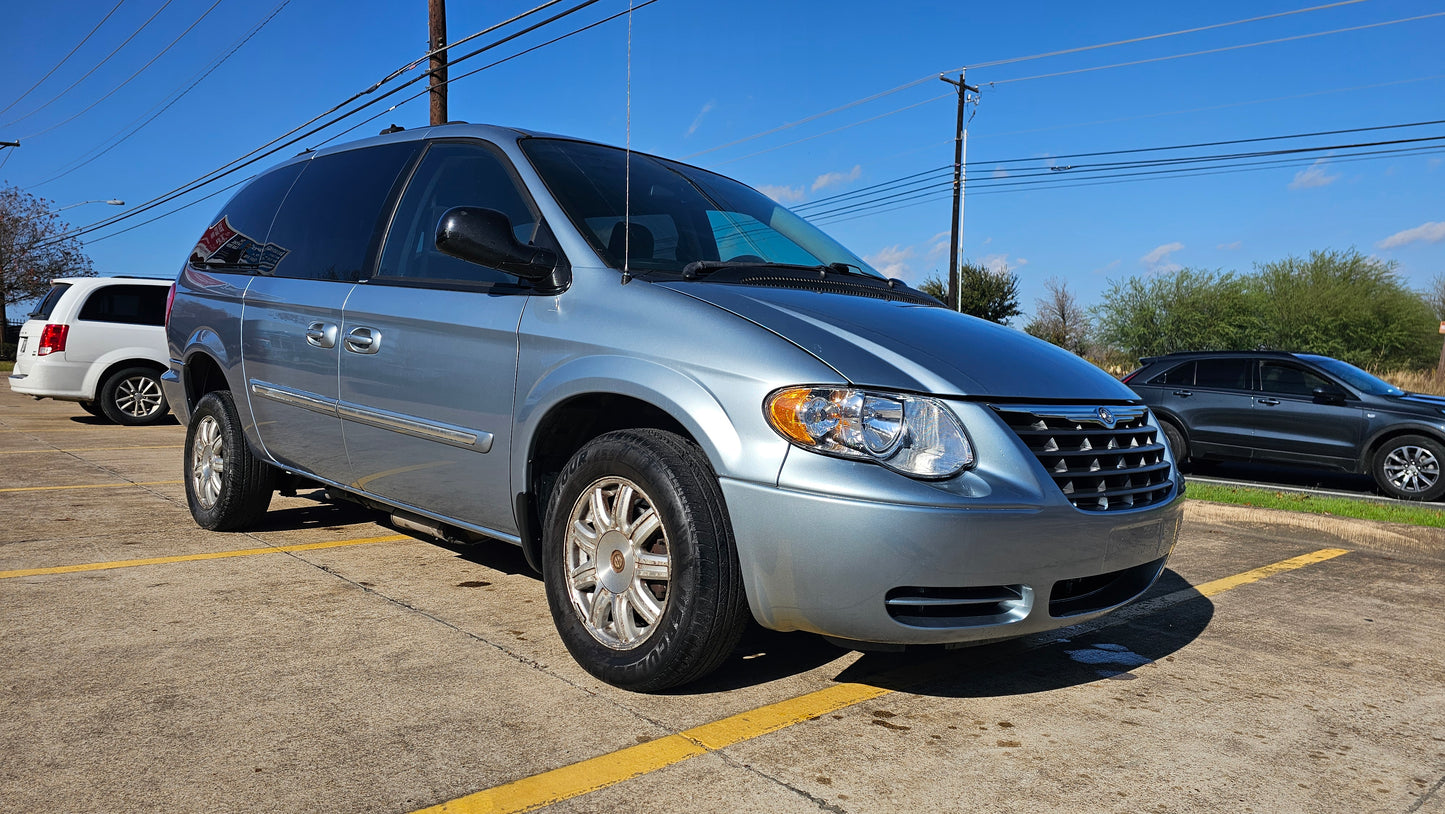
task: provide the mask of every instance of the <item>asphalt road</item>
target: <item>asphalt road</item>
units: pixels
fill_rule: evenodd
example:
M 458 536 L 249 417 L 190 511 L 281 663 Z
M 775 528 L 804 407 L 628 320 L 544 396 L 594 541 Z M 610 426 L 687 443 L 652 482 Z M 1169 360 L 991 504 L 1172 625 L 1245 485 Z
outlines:
M 895 655 L 847 653 L 809 635 L 752 631 L 722 670 L 702 684 L 653 697 L 600 685 L 572 662 L 554 634 L 540 583 L 506 544 L 448 547 L 396 533 L 375 514 L 310 493 L 276 500 L 263 528 L 243 534 L 206 533 L 190 521 L 179 481 L 183 427 L 124 428 L 101 424 L 72 405 L 21 399 L 0 387 L 0 812 L 409 812 L 444 806 L 448 811 L 853 812 L 1445 812 L 1445 532 L 1193 503 L 1168 571 L 1146 600 L 1093 624 L 1002 645 Z

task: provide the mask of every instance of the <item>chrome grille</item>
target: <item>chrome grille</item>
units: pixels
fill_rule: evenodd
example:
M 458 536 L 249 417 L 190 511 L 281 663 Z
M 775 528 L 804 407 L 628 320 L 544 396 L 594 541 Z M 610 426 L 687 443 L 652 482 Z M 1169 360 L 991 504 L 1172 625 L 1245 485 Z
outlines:
M 1039 459 L 1059 488 L 1076 508 L 1089 512 L 1115 511 L 1139 508 L 1168 500 L 1173 488 L 1172 467 L 1166 458 L 1157 427 L 1150 425 L 1146 406 L 1047 405 L 990 405 Z

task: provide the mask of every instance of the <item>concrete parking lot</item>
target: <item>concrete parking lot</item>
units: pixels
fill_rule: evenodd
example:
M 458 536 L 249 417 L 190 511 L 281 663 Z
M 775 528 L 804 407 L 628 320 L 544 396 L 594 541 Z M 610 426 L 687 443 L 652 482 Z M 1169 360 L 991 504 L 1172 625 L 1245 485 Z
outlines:
M 540 581 L 505 543 L 454 548 L 397 533 L 376 514 L 311 493 L 275 500 L 264 528 L 245 534 L 207 533 L 192 524 L 180 479 L 183 426 L 128 428 L 102 424 L 72 404 L 24 400 L 0 388 L 0 810 L 8 812 L 379 812 L 446 811 L 933 812 L 1445 812 L 1445 532 L 1194 503 L 1168 571 L 1149 597 L 1113 617 L 1056 634 L 988 647 L 891 655 L 844 652 L 811 635 L 751 631 L 726 666 L 704 683 L 658 697 L 632 694 L 597 682 L 572 661 L 553 632 Z

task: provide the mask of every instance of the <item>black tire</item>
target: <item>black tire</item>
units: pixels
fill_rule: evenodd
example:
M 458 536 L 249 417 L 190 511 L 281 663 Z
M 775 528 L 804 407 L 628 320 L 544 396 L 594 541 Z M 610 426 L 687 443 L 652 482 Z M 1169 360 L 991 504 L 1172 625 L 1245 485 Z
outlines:
M 1445 446 L 1434 438 L 1418 435 L 1405 435 L 1389 439 L 1377 450 L 1372 461 L 1371 473 L 1378 486 L 1388 495 L 1407 500 L 1433 501 L 1445 494 Z
M 101 386 L 97 401 L 106 418 L 118 424 L 134 426 L 154 424 L 162 419 L 168 412 L 168 406 L 160 382 L 160 373 L 154 369 L 143 367 L 129 367 L 117 371 L 109 376 Z
M 1166 420 L 1161 420 L 1160 424 L 1167 443 L 1174 456 L 1177 465 L 1182 467 L 1189 459 L 1189 453 L 1188 446 L 1181 431 L 1173 424 Z
M 79 406 L 88 413 L 93 416 L 104 419 L 108 419 L 101 406 L 94 401 L 80 401 Z
M 227 391 L 213 391 L 202 398 L 192 413 L 186 436 L 183 470 L 188 504 L 193 518 L 203 528 L 220 531 L 242 530 L 251 526 L 267 511 L 273 492 L 275 470 L 252 453 L 244 437 L 231 393 Z
M 561 471 L 548 503 L 544 524 L 543 575 L 553 619 L 564 644 L 583 668 L 603 681 L 625 689 L 644 692 L 657 691 L 696 680 L 716 669 L 730 654 L 750 618 L 730 525 L 718 480 L 698 447 L 676 435 L 658 430 L 625 430 L 604 434 L 582 447 Z M 579 527 L 595 531 L 590 553 Z

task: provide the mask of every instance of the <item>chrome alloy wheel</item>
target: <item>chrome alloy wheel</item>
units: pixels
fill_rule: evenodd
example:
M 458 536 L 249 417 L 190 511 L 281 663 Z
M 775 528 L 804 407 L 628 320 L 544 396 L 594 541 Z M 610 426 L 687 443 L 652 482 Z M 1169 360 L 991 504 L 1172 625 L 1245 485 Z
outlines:
M 195 428 L 191 462 L 191 484 L 195 498 L 205 510 L 215 506 L 221 493 L 226 465 L 224 444 L 219 423 L 210 414 L 201 418 Z
M 116 407 L 126 414 L 135 418 L 145 418 L 154 414 L 163 407 L 164 399 L 160 384 L 154 377 L 137 375 L 126 378 L 119 383 L 115 390 L 114 400 Z
M 616 650 L 630 650 L 642 644 L 653 633 L 669 602 L 671 567 L 666 531 L 653 501 L 635 484 L 625 478 L 607 477 L 594 482 L 578 496 L 570 514 L 564 548 L 569 593 L 573 607 L 587 630 L 599 643 Z
M 1393 486 L 1403 492 L 1414 493 L 1423 493 L 1435 486 L 1441 476 L 1441 463 L 1432 451 L 1424 447 L 1413 445 L 1403 445 L 1390 451 L 1383 462 L 1383 469 L 1385 476 Z

